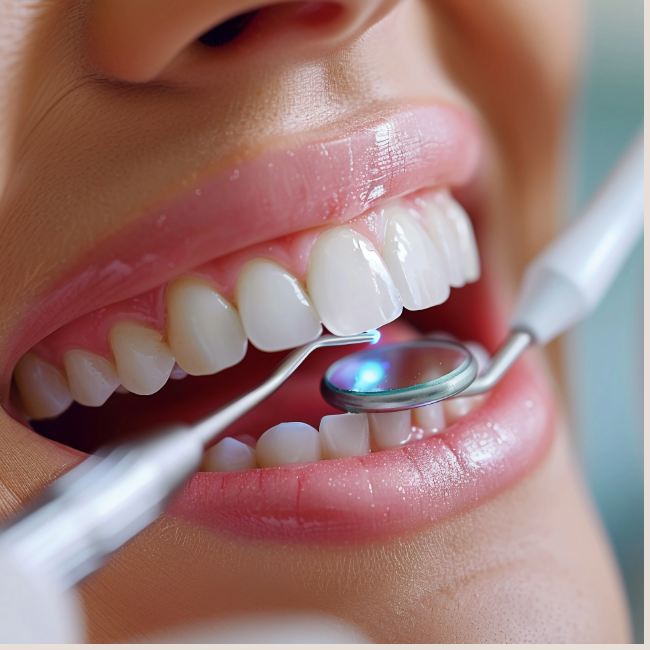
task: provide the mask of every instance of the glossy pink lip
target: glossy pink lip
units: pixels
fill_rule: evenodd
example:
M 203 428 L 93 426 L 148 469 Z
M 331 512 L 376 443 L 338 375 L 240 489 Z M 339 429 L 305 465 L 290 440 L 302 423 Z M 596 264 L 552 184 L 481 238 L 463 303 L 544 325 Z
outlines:
M 151 209 L 127 229 L 88 254 L 60 284 L 42 296 L 9 338 L 11 346 L 0 360 L 0 399 L 7 405 L 10 375 L 19 356 L 60 326 L 92 310 L 144 292 L 193 267 L 249 245 L 327 223 L 342 223 L 387 199 L 425 186 L 465 184 L 476 170 L 480 140 L 476 126 L 464 113 L 446 104 L 417 104 L 400 109 L 386 109 L 382 116 L 340 137 L 322 138 L 293 146 L 289 140 L 281 149 L 269 150 L 256 158 L 238 163 L 200 180 L 190 191 L 171 197 Z
M 222 474 L 198 473 L 172 506 L 170 513 L 218 532 L 246 538 L 279 542 L 338 543 L 362 543 L 421 528 L 445 517 L 476 505 L 511 485 L 531 470 L 550 447 L 554 422 L 550 393 L 526 364 L 520 362 L 493 392 L 484 406 L 438 436 L 394 450 L 334 461 L 323 461 L 302 466 Z

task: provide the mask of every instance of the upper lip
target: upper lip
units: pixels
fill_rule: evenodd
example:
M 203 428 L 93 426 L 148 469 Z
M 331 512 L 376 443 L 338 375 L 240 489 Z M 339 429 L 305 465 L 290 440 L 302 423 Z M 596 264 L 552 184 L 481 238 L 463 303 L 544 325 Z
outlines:
M 386 199 L 426 186 L 467 184 L 475 172 L 480 148 L 478 130 L 468 115 L 451 105 L 427 102 L 415 102 L 399 107 L 387 107 L 346 130 L 344 135 L 284 139 L 282 146 L 265 150 L 255 158 L 219 166 L 182 193 L 163 197 L 132 224 L 97 247 L 70 268 L 61 282 L 41 295 L 10 336 L 11 346 L 0 362 L 0 397 L 6 405 L 12 369 L 22 354 L 55 329 L 92 310 L 145 292 L 204 262 L 260 242 L 316 226 L 347 221 Z

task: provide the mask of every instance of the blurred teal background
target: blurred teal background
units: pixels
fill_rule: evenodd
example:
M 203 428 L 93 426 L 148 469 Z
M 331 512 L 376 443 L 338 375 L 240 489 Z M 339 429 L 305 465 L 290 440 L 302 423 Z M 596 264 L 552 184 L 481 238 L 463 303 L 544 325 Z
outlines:
M 634 622 L 635 642 L 643 642 L 643 276 L 643 245 L 639 244 L 604 302 L 588 320 L 569 334 L 565 341 L 565 358 L 573 408 L 571 415 L 579 437 L 578 442 L 585 475 L 615 550 L 626 585 Z M 571 153 L 574 166 L 574 191 L 567 212 L 573 216 L 584 205 L 643 123 L 643 0 L 589 0 L 585 3 L 588 24 L 586 69 L 576 113 Z

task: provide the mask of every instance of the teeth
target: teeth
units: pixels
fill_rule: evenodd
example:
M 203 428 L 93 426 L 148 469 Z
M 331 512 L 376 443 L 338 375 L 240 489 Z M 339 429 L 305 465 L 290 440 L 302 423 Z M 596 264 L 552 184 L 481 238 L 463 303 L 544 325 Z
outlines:
M 320 234 L 311 253 L 307 285 L 309 294 L 324 325 L 335 335 L 346 335 L 377 328 L 396 319 L 402 312 L 402 303 L 396 286 L 383 260 L 368 239 L 346 227 L 337 227 Z
M 166 301 L 168 345 L 162 333 L 130 321 L 115 324 L 108 337 L 116 365 L 96 354 L 80 349 L 67 350 L 63 356 L 65 373 L 33 354 L 24 356 L 14 371 L 25 409 L 31 417 L 52 417 L 66 409 L 72 397 L 86 406 L 102 406 L 113 392 L 149 395 L 159 390 L 169 378 L 213 374 L 240 362 L 246 354 L 248 339 L 263 352 L 294 348 L 317 338 L 322 332 L 321 322 L 335 335 L 345 335 L 378 328 L 398 318 L 403 309 L 420 310 L 440 304 L 449 297 L 449 285 L 459 287 L 479 279 L 480 263 L 473 227 L 465 209 L 445 190 L 434 190 L 413 199 L 416 210 L 407 199 L 396 199 L 384 207 L 385 243 L 381 256 L 366 237 L 343 225 L 321 232 L 310 254 L 306 292 L 296 278 L 278 264 L 263 258 L 251 260 L 240 272 L 235 289 L 238 310 L 205 281 L 194 277 L 179 277 L 167 287 Z M 370 417 L 370 431 L 380 449 L 398 446 L 427 432 L 442 428 L 434 422 L 454 421 L 476 406 L 457 398 L 442 413 L 439 407 L 427 407 L 414 415 L 414 432 L 399 413 Z M 362 435 L 340 433 L 361 419 L 343 415 L 324 422 L 321 433 L 327 458 L 349 456 L 354 443 L 365 449 Z M 482 369 L 490 358 L 481 346 L 472 350 Z M 307 462 L 302 459 L 282 462 Z
M 464 277 L 467 282 L 474 282 L 480 278 L 480 263 L 477 245 L 472 225 L 468 215 L 461 205 L 450 196 L 446 196 L 445 211 L 448 218 L 454 229 L 458 239 L 461 256 Z
M 443 404 L 439 402 L 418 408 L 412 410 L 412 418 L 414 426 L 422 429 L 427 436 L 436 434 L 441 432 L 445 429 L 446 423 Z
M 441 254 L 444 261 L 448 280 L 452 287 L 462 287 L 465 283 L 465 277 L 460 246 L 457 235 L 438 200 L 440 194 L 431 195 L 424 201 L 420 200 L 419 204 L 423 206 L 424 220 L 428 233 Z
M 485 399 L 486 395 L 477 395 L 470 397 L 462 397 L 446 400 L 443 402 L 446 424 L 449 426 L 480 406 Z
M 141 395 L 148 395 L 157 392 L 166 382 L 174 365 L 174 359 L 168 346 L 163 342 L 161 334 L 154 330 L 129 322 L 122 322 L 115 325 L 110 332 L 110 345 L 116 361 L 118 374 L 120 381 L 130 392 Z
M 246 444 L 229 437 L 222 440 L 206 452 L 204 456 L 202 467 L 204 471 L 217 472 L 244 471 L 242 470 L 254 469 L 258 467 L 255 450 Z
M 72 397 L 66 379 L 58 369 L 31 352 L 27 352 L 18 362 L 14 370 L 14 375 L 26 413 L 31 419 L 38 419 L 54 417 L 65 411 L 72 402 Z
M 75 401 L 86 406 L 102 406 L 120 384 L 120 380 L 114 367 L 111 363 L 102 357 L 82 349 L 68 350 L 64 355 L 64 363 L 71 394 Z
M 379 450 L 383 450 L 390 449 L 401 446 L 409 442 L 413 435 L 411 427 L 411 416 L 409 410 L 386 413 L 372 413 L 368 414 L 369 423 L 373 438 Z
M 333 459 L 364 455 L 370 452 L 369 424 L 366 414 L 347 414 L 324 416 L 321 421 L 319 431 L 323 456 L 327 459 Z
M 305 423 L 297 422 L 286 422 L 275 426 L 265 432 L 258 441 L 256 449 L 259 466 L 263 468 L 274 467 L 292 463 L 303 463 L 321 460 L 321 446 L 318 431 Z
M 261 259 L 257 259 L 248 263 L 240 273 L 236 290 L 237 304 L 247 336 L 258 349 L 265 351 L 274 351 L 293 348 L 304 344 L 318 337 L 322 331 L 321 324 L 308 296 L 295 277 L 274 263 Z
M 212 374 L 236 364 L 244 358 L 247 347 L 247 339 L 238 314 L 235 308 L 206 283 L 193 278 L 181 278 L 171 283 L 167 291 L 167 323 L 170 346 L 177 363 L 182 370 L 191 375 L 205 375 Z
M 382 256 L 398 289 L 405 308 L 412 310 L 421 310 L 444 302 L 449 296 L 450 291 L 444 261 L 430 238 L 425 231 L 413 217 L 409 215 L 407 210 L 399 205 L 393 205 L 386 209 L 385 214 L 388 220 Z

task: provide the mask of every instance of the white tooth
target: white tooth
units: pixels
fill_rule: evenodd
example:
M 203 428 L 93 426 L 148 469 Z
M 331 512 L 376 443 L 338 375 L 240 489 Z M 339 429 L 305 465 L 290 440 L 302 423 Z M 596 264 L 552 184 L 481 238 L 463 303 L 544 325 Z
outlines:
M 322 326 L 308 296 L 295 277 L 279 266 L 265 259 L 254 259 L 242 269 L 237 282 L 236 294 L 237 304 L 247 336 L 258 349 L 265 351 L 276 351 L 300 346 L 318 337 L 322 332 Z
M 27 416 L 33 419 L 39 419 L 55 417 L 67 409 L 73 400 L 66 379 L 59 370 L 32 352 L 27 352 L 18 362 L 14 370 L 14 376 Z
M 255 450 L 246 444 L 237 440 L 227 437 L 222 440 L 206 452 L 204 456 L 202 466 L 205 471 L 214 472 L 219 472 L 240 471 L 258 468 Z
M 449 283 L 452 287 L 462 287 L 465 283 L 464 271 L 460 246 L 457 235 L 442 206 L 438 201 L 436 196 L 432 196 L 423 201 L 424 220 L 428 233 L 441 254 L 444 261 Z
M 364 455 L 370 452 L 369 425 L 367 416 L 363 414 L 356 414 L 346 413 L 342 414 L 324 416 L 321 421 L 319 429 L 321 445 L 324 458 L 333 459 Z
M 449 296 L 450 291 L 444 261 L 429 236 L 416 220 L 401 205 L 390 205 L 384 213 L 388 220 L 382 256 L 398 289 L 405 308 L 411 310 L 421 310 L 444 302 Z
M 464 397 L 444 400 L 443 405 L 445 415 L 445 419 L 447 426 L 451 425 L 481 405 L 485 399 L 485 395 L 477 395 L 470 397 Z
M 303 463 L 321 460 L 321 446 L 318 431 L 305 423 L 297 422 L 286 422 L 275 426 L 265 432 L 258 441 L 256 448 L 258 462 L 261 468 L 274 467 L 292 463 Z
M 460 248 L 463 272 L 466 282 L 474 282 L 480 278 L 480 262 L 477 244 L 473 228 L 469 217 L 464 209 L 456 200 L 449 196 L 446 201 L 445 212 L 456 233 Z
M 410 412 L 407 410 L 387 413 L 372 413 L 368 414 L 370 428 L 374 441 L 379 449 L 384 450 L 401 446 L 409 442 L 413 436 Z
M 443 404 L 440 402 L 439 402 L 411 410 L 413 424 L 424 431 L 425 437 L 439 433 L 444 430 L 446 425 Z
M 76 402 L 84 405 L 97 407 L 104 404 L 120 384 L 115 367 L 109 361 L 98 355 L 82 349 L 71 349 L 64 354 L 64 363 L 71 394 Z
M 383 260 L 368 239 L 346 227 L 336 227 L 322 233 L 318 238 L 311 253 L 307 285 L 309 294 L 324 325 L 335 335 L 346 335 L 377 328 L 396 319 L 402 312 L 402 303 L 397 288 Z
M 474 341 L 466 341 L 462 344 L 472 353 L 478 364 L 478 376 L 482 375 L 491 361 L 491 357 L 485 348 L 480 344 Z
M 111 348 L 116 360 L 117 370 L 120 381 L 130 392 L 141 395 L 148 395 L 157 392 L 166 382 L 174 365 L 174 358 L 159 332 L 134 323 L 125 321 L 116 324 L 111 330 L 109 339 Z
M 167 326 L 171 350 L 180 368 L 191 375 L 209 375 L 239 363 L 245 355 L 247 347 L 247 340 L 237 310 L 208 284 L 195 278 L 184 277 L 176 280 L 169 285 L 167 292 Z

